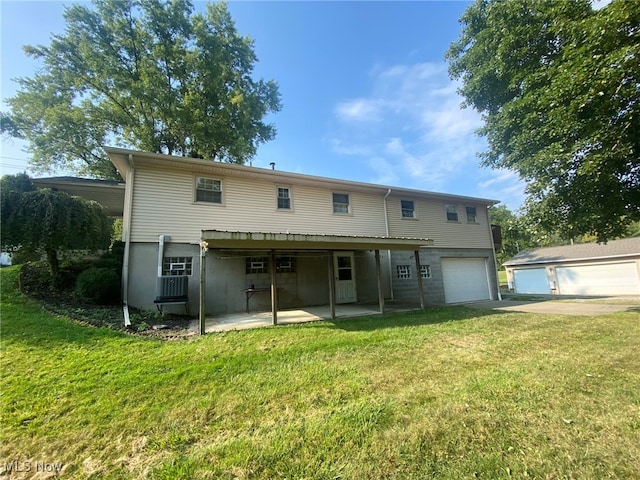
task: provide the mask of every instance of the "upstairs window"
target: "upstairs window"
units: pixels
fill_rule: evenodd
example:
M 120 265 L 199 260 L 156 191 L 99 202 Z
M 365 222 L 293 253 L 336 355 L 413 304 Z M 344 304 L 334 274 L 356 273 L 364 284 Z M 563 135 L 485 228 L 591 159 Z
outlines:
M 401 206 L 402 218 L 415 218 L 415 213 L 414 202 L 409 200 L 401 200 Z
M 221 204 L 222 202 L 222 181 L 218 179 L 214 179 L 202 177 L 196 177 L 196 201 Z
M 284 210 L 291 210 L 291 193 L 289 187 L 277 187 L 277 208 Z
M 458 221 L 458 216 L 457 209 L 456 205 L 446 205 L 445 208 L 447 221 L 451 221 L 456 222 Z
M 469 223 L 477 223 L 477 218 L 476 207 L 472 207 L 466 206 L 468 207 L 465 207 L 467 219 L 468 224 Z
M 350 211 L 349 198 L 348 194 L 337 193 L 333 193 L 333 212 L 341 214 L 348 214 Z
M 162 276 L 175 276 L 192 275 L 192 257 L 164 257 L 163 259 Z

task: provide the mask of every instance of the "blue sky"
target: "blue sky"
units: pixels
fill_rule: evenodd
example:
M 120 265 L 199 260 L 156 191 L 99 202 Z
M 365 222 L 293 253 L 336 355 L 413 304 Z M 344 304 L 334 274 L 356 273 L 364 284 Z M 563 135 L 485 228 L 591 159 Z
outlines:
M 473 133 L 481 124 L 480 116 L 471 109 L 461 109 L 456 84 L 449 79 L 444 54 L 450 44 L 460 33 L 459 19 L 469 2 L 459 1 L 385 2 L 259 2 L 231 1 L 228 6 L 240 34 L 252 37 L 259 60 L 254 75 L 279 82 L 283 110 L 269 118 L 279 131 L 276 139 L 262 146 L 253 162 L 253 166 L 268 167 L 270 162 L 276 162 L 276 169 L 307 174 L 500 200 L 512 210 L 519 208 L 524 198 L 524 186 L 516 174 L 479 167 L 476 153 L 485 149 L 485 143 Z M 2 69 L 1 90 L 4 110 L 4 99 L 15 94 L 14 77 L 32 75 L 39 66 L 21 52 L 23 44 L 48 44 L 50 34 L 63 32 L 63 3 L 48 1 L 35 2 L 2 0 L 0 4 Z M 26 171 L 28 157 L 19 141 L 2 138 L 2 175 Z M 203 8 L 204 2 L 195 2 L 196 8 Z M 64 172 L 34 174 L 45 176 Z

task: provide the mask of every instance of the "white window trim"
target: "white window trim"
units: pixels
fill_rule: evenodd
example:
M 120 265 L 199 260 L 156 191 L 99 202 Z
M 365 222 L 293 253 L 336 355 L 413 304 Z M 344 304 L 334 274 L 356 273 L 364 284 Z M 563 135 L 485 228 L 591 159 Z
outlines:
M 445 218 L 447 222 L 458 223 L 460 222 L 460 217 L 458 211 L 458 206 L 455 204 L 446 204 L 444 208 L 445 212 Z M 448 218 L 449 212 L 447 211 L 447 207 L 454 207 L 455 209 L 456 219 L 452 220 Z
M 401 199 L 400 202 L 401 218 L 405 220 L 417 220 L 416 205 L 416 201 L 412 200 Z M 402 207 L 402 203 L 403 201 L 410 202 L 413 204 L 412 215 L 411 217 L 404 216 L 404 208 Z
M 291 186 L 285 185 L 276 185 L 276 210 L 280 212 L 293 212 L 293 190 Z M 289 193 L 289 208 L 279 208 L 279 189 L 287 189 Z
M 465 206 L 465 214 L 467 222 L 468 223 L 477 224 L 479 223 L 478 218 L 478 208 L 474 206 Z M 475 210 L 474 219 L 475 220 L 469 220 L 469 215 L 467 211 L 467 208 L 472 208 Z
M 224 206 L 226 201 L 225 187 L 225 183 L 223 179 L 218 177 L 211 177 L 203 175 L 194 175 L 193 180 L 193 204 L 205 205 Z M 220 182 L 221 203 L 214 202 L 210 202 L 201 200 L 197 200 L 198 182 L 199 179 L 204 179 L 216 181 Z
M 350 193 L 335 191 L 333 191 L 331 195 L 332 202 L 331 203 L 332 207 L 332 211 L 334 215 L 340 215 L 344 216 L 348 215 L 352 215 L 352 197 Z M 341 195 L 346 195 L 348 199 L 347 208 L 347 212 L 336 212 L 335 209 L 334 194 Z

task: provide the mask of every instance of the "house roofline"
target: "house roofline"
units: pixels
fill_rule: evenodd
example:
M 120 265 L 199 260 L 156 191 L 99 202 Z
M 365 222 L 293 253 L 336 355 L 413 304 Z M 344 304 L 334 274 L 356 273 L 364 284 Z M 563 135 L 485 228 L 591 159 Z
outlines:
M 129 155 L 133 157 L 135 162 L 149 160 L 155 163 L 162 162 L 172 168 L 198 170 L 239 175 L 256 176 L 272 179 L 278 182 L 289 182 L 297 184 L 316 184 L 320 183 L 338 188 L 345 188 L 386 194 L 390 189 L 395 194 L 440 199 L 444 201 L 453 201 L 466 202 L 486 205 L 488 206 L 501 203 L 497 200 L 435 192 L 339 179 L 289 172 L 274 170 L 266 168 L 227 163 L 209 160 L 138 151 L 115 147 L 105 147 L 104 149 L 120 174 L 124 178 L 129 167 Z

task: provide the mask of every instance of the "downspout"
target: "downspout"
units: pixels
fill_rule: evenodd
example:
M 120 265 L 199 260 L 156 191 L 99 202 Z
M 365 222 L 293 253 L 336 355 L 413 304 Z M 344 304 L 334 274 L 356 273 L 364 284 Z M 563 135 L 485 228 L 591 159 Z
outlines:
M 165 242 L 171 241 L 169 235 L 159 235 L 158 259 L 157 264 L 157 278 L 162 276 L 163 267 L 164 251 Z M 157 295 L 162 295 L 159 291 Z
M 489 206 L 487 206 L 486 211 L 487 215 L 487 219 L 489 231 L 489 235 L 491 243 L 493 255 L 495 275 L 496 280 L 497 296 L 499 301 L 502 301 L 502 298 L 500 290 L 500 284 L 498 274 L 497 258 L 496 255 L 495 247 L 489 214 Z
M 385 219 L 385 224 L 386 236 L 389 237 L 390 233 L 388 216 L 387 199 L 392 191 L 389 187 L 387 191 L 383 198 Z M 390 291 L 392 301 L 394 298 L 393 280 L 392 269 L 391 250 L 388 250 L 387 253 L 388 262 L 389 280 Z
M 134 170 L 133 155 L 129 153 L 128 158 L 129 165 L 126 174 L 125 183 L 126 187 L 125 194 L 125 202 L 123 214 L 123 230 L 124 252 L 123 257 L 122 286 L 122 297 L 123 305 L 124 325 L 128 327 L 131 326 L 129 314 L 128 303 L 129 269 L 131 231 L 132 204 L 134 181 Z

